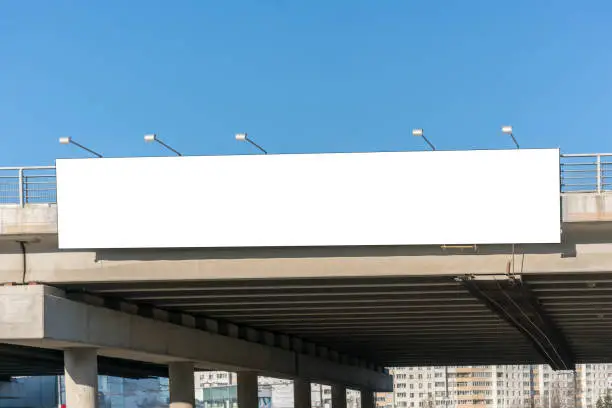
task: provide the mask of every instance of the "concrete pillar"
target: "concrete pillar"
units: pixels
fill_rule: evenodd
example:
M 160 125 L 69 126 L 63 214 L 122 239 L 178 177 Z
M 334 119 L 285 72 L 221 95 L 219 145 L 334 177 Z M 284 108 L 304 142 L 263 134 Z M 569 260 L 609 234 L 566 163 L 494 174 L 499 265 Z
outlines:
M 251 372 L 245 371 L 237 373 L 237 392 L 238 408 L 258 408 L 259 403 L 258 396 L 258 376 L 256 372 Z
M 294 399 L 294 408 L 312 408 L 311 393 L 311 386 L 310 381 L 302 379 L 294 379 L 293 383 Z
M 97 397 L 98 391 L 98 378 L 97 355 L 97 350 L 90 348 L 73 348 L 64 351 L 65 381 L 65 394 L 67 407 L 72 408 L 97 408 L 98 401 Z
M 341 385 L 334 384 L 331 388 L 331 404 L 332 408 L 347 408 L 347 395 L 345 386 Z
M 195 395 L 194 372 L 194 364 L 190 362 L 173 362 L 169 364 L 169 384 L 170 408 L 195 408 Z
M 375 408 L 374 392 L 370 390 L 361 390 L 361 408 Z

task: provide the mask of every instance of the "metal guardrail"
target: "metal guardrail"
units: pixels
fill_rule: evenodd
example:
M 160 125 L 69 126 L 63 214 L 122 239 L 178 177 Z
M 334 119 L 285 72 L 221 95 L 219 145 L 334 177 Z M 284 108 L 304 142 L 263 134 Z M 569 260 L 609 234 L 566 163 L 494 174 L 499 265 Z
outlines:
M 603 154 L 600 153 L 596 154 L 566 154 L 561 156 L 561 192 L 592 192 L 599 193 L 607 191 L 612 191 L 612 153 Z
M 56 203 L 56 187 L 55 166 L 39 166 L 37 167 L 0 167 L 0 204 L 15 204 L 23 206 L 27 204 L 39 204 Z
M 39 204 L 56 203 L 56 182 L 54 166 L 41 166 L 37 167 L 0 167 L 0 204 L 14 204 L 23 206 L 27 204 Z M 606 154 L 567 154 L 561 155 L 561 191 L 566 193 L 577 192 L 587 192 L 600 193 L 612 190 L 612 153 Z

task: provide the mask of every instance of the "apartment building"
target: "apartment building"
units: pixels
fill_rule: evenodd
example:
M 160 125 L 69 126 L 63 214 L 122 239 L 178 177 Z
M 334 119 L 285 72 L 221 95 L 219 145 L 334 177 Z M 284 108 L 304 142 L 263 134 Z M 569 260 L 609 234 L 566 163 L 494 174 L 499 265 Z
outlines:
M 235 389 L 237 382 L 236 373 L 216 371 L 195 373 L 195 387 L 196 401 L 202 401 L 204 408 L 232 408 L 236 406 Z M 270 408 L 293 408 L 293 388 L 292 381 L 288 380 L 266 377 L 259 377 L 259 385 L 260 405 Z M 312 408 L 331 408 L 331 387 L 318 384 L 312 384 L 311 391 Z M 360 393 L 355 390 L 347 390 L 347 408 L 361 408 Z
M 376 395 L 377 408 L 581 408 L 594 408 L 598 398 L 612 388 L 612 365 L 600 364 L 577 365 L 576 374 L 572 371 L 554 371 L 548 366 L 542 365 L 415 367 L 394 368 L 390 370 L 394 377 L 394 393 Z M 261 377 L 259 382 L 261 394 L 270 394 L 272 408 L 292 407 L 292 381 Z M 196 396 L 199 388 L 235 386 L 237 377 L 234 373 L 220 372 L 204 372 L 196 374 Z M 312 392 L 312 400 L 313 408 L 331 408 L 331 388 L 313 383 Z M 347 403 L 350 408 L 358 408 L 360 404 L 359 392 L 348 390 Z
M 207 371 L 203 372 L 196 372 L 195 375 L 195 382 L 194 380 L 196 390 L 199 389 L 215 387 L 221 387 L 231 385 L 235 385 L 237 382 L 236 378 L 236 373 L 227 372 L 221 371 Z
M 544 365 L 484 366 L 416 367 L 395 368 L 391 370 L 395 380 L 393 394 L 382 394 L 377 397 L 377 407 L 382 408 L 431 408 L 435 407 L 466 408 L 594 408 L 598 398 L 606 393 L 612 383 L 612 365 L 591 365 L 578 365 L 576 372 L 556 372 Z
M 600 396 L 604 395 L 607 391 L 612 389 L 611 385 L 612 377 L 612 364 L 587 364 L 585 365 L 579 365 L 576 370 L 577 374 L 577 394 L 576 398 L 578 402 L 578 406 L 589 408 L 595 407 L 596 403 Z

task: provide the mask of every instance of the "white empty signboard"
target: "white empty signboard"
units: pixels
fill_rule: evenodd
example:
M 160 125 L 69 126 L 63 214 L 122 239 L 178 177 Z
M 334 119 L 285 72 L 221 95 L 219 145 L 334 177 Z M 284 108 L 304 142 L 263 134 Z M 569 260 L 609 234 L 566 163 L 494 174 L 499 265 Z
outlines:
M 383 245 L 501 244 L 506 243 L 560 243 L 559 150 L 462 151 L 182 157 L 81 159 L 57 160 L 57 184 L 59 244 L 62 249 L 97 248 L 140 248 Z

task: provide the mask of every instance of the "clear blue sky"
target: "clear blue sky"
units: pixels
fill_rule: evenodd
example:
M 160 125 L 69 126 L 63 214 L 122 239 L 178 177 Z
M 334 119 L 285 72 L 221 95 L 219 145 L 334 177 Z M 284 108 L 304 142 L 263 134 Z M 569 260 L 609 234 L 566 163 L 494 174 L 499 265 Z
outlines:
M 329 0 L 173 1 L 132 0 L 96 1 L 0 0 L 0 166 L 51 164 L 55 158 L 86 156 L 75 148 L 57 144 L 58 137 L 68 135 L 108 156 L 154 155 L 167 154 L 158 146 L 144 145 L 142 134 L 155 131 L 167 142 L 188 155 L 254 153 L 247 145 L 233 141 L 234 132 L 245 131 L 273 153 L 425 150 L 424 142 L 409 135 L 411 127 L 422 127 L 439 149 L 511 148 L 511 141 L 499 133 L 500 124 L 512 124 L 523 147 L 561 147 L 564 152 L 612 152 L 612 1 L 529 0 L 499 1 L 484 0 L 396 1 Z

